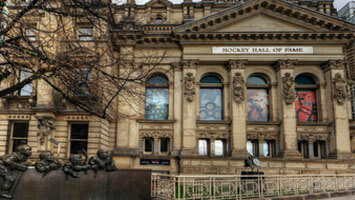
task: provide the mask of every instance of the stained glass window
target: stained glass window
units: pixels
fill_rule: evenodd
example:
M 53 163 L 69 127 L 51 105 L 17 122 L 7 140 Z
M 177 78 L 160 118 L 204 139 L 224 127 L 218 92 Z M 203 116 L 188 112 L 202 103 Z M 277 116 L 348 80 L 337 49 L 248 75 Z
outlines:
M 200 91 L 200 119 L 203 120 L 222 120 L 222 90 L 219 88 L 201 88 Z
M 217 76 L 213 75 L 207 75 L 200 80 L 201 84 L 200 93 L 200 120 L 222 120 L 222 86 L 221 81 Z
M 169 102 L 169 94 L 168 83 L 167 79 L 161 76 L 152 76 L 147 82 L 146 94 L 145 113 L 145 118 L 149 120 L 167 120 L 168 118 Z
M 266 79 L 261 76 L 257 75 L 253 75 L 253 76 L 248 77 L 247 82 L 247 99 L 248 117 L 248 121 L 269 121 L 269 88 L 268 81 L 267 83 Z

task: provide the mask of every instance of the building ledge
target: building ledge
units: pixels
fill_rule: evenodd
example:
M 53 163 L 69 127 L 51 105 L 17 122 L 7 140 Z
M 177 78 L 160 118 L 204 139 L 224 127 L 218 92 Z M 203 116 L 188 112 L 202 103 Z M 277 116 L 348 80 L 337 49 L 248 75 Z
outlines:
M 140 123 L 174 123 L 177 121 L 175 120 L 150 120 L 140 119 L 135 120 Z
M 228 121 L 226 120 L 217 121 L 211 120 L 212 121 L 202 120 L 197 120 L 196 123 L 199 124 L 231 124 L 231 122 L 229 119 Z

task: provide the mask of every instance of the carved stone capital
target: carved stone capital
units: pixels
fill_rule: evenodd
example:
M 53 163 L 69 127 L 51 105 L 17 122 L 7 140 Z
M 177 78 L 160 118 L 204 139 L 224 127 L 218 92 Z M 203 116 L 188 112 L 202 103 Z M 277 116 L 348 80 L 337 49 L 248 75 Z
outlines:
M 226 68 L 228 71 L 232 69 L 244 69 L 246 64 L 248 63 L 248 60 L 229 60 L 226 66 Z
M 245 85 L 244 78 L 241 73 L 238 72 L 234 74 L 233 81 L 233 98 L 236 103 L 239 104 L 243 102 L 245 98 L 244 89 L 245 89 Z
M 327 62 L 322 65 L 321 66 L 324 72 L 326 72 L 332 69 L 344 69 L 345 62 L 343 61 L 345 60 L 328 60 Z
M 293 76 L 289 73 L 287 72 L 282 78 L 282 93 L 286 104 L 291 104 L 296 100 L 295 85 Z
M 346 82 L 340 73 L 336 73 L 333 79 L 333 97 L 339 105 L 343 105 L 346 99 Z
M 299 62 L 296 60 L 286 59 L 288 60 L 278 60 L 276 64 L 273 66 L 275 71 L 277 72 L 281 70 L 282 69 L 294 69 L 294 66 Z
M 195 94 L 195 78 L 192 73 L 189 72 L 188 74 L 187 72 L 184 78 L 184 95 L 186 99 L 188 102 L 192 102 L 194 98 Z
M 172 67 L 174 71 L 181 71 L 182 69 L 182 63 L 178 62 L 173 62 L 172 64 L 171 62 L 171 67 Z
M 195 59 L 197 60 L 183 60 L 182 63 L 182 67 L 185 69 L 196 69 L 199 63 L 199 60 Z

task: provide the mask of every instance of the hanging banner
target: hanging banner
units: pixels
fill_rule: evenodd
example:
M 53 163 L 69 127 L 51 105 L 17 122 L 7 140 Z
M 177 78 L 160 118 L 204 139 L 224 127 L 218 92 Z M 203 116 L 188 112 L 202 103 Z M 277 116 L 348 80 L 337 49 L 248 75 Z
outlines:
M 223 47 L 212 47 L 212 54 L 312 54 L 314 53 L 313 48 L 314 47 L 300 46 L 282 46 L 284 47 L 278 46 L 234 46 L 225 47 L 227 46 Z

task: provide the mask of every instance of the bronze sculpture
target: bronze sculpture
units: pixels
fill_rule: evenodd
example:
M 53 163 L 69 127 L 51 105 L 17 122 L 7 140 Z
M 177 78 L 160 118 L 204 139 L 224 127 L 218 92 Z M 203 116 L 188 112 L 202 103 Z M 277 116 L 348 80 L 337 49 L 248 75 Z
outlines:
M 44 152 L 39 155 L 40 161 L 39 161 L 35 163 L 35 167 L 37 171 L 43 173 L 43 177 L 49 172 L 53 170 L 61 169 L 62 165 L 58 160 L 54 158 L 53 154 L 50 152 Z
M 112 171 L 116 171 L 117 169 L 112 159 L 112 153 L 106 150 L 100 149 L 97 153 L 97 157 L 91 157 L 88 163 L 89 163 L 90 166 L 95 172 L 96 173 L 100 170 Z
M 10 154 L 6 154 L 0 158 L 0 175 L 4 180 L 3 184 L 1 187 L 0 193 L 0 197 L 7 198 L 12 198 L 12 196 L 9 192 L 13 185 L 16 180 L 14 176 L 12 175 L 10 170 L 16 169 L 15 170 L 25 171 L 28 168 L 26 167 L 31 165 L 32 164 L 26 162 L 28 158 L 32 155 L 32 151 L 31 147 L 26 144 L 21 144 L 16 148 L 16 152 L 14 152 Z
M 67 163 L 63 166 L 63 170 L 66 175 L 69 175 L 73 177 L 78 178 L 80 177 L 80 171 L 85 171 L 86 174 L 87 172 L 87 171 L 90 167 L 90 166 L 86 164 L 86 160 L 84 161 L 82 160 L 82 156 L 79 154 L 74 154 L 76 155 L 71 155 L 69 159 L 69 162 Z

